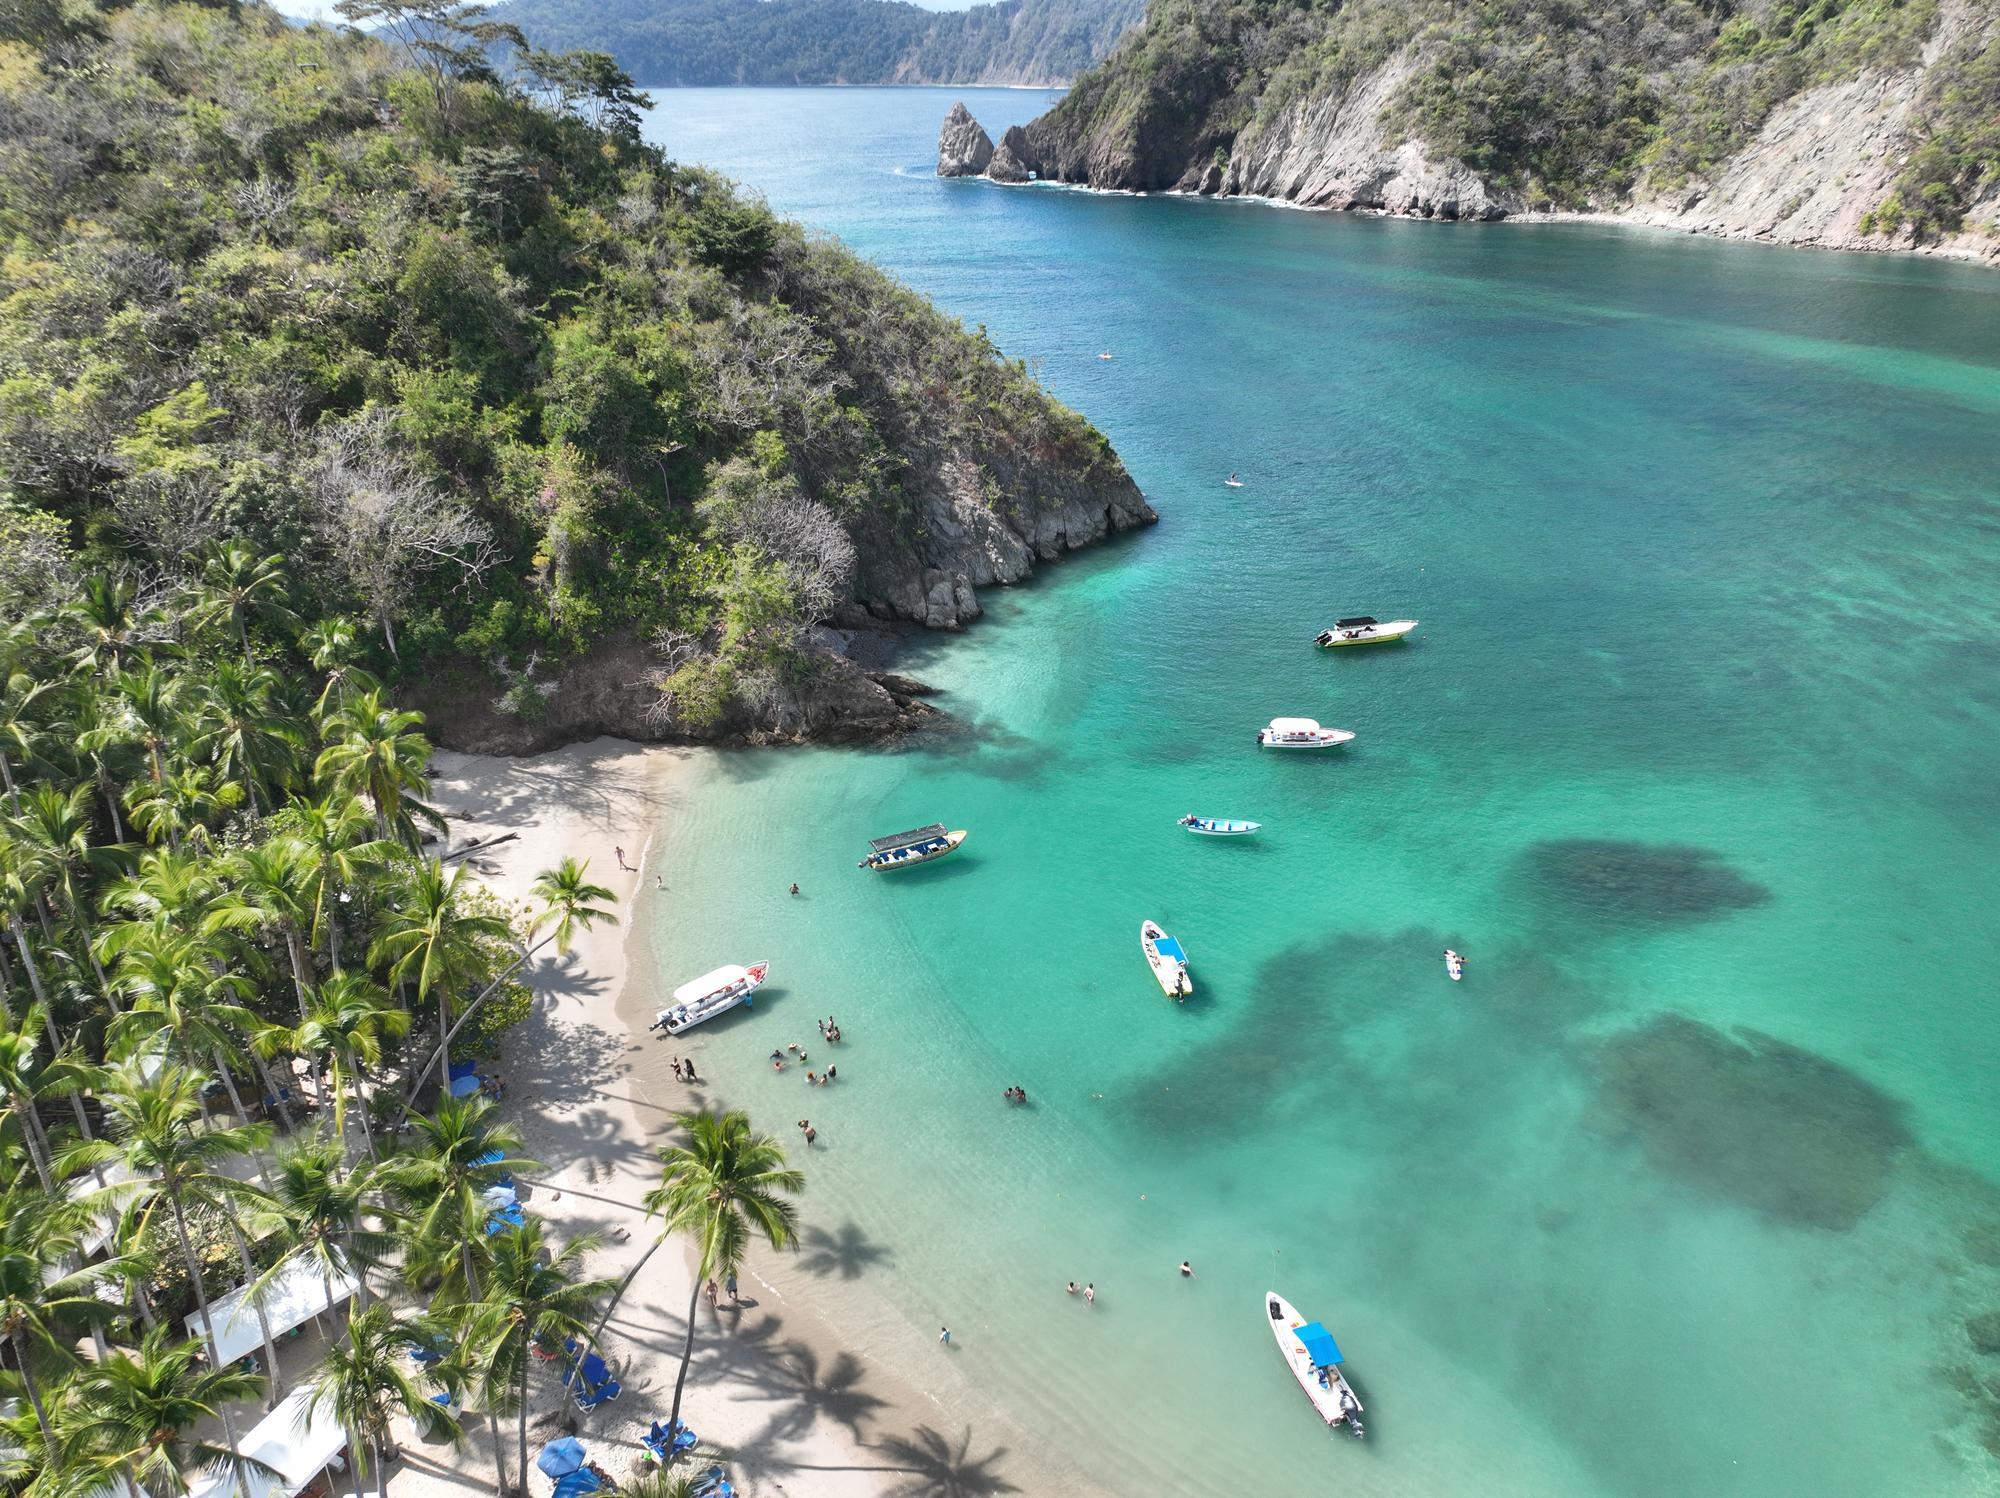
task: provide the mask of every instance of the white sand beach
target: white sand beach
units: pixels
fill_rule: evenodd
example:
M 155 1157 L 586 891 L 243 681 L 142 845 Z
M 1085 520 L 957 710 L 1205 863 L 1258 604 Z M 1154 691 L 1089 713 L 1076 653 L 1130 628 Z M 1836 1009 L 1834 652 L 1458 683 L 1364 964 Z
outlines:
M 653 981 L 643 957 L 649 899 L 672 898 L 657 888 L 649 839 L 692 777 L 697 753 L 602 739 L 527 759 L 440 753 L 434 765 L 434 801 L 451 819 L 451 847 L 509 832 L 514 838 L 470 855 L 470 867 L 504 898 L 522 901 L 535 874 L 569 855 L 588 860 L 590 876 L 618 892 L 620 925 L 585 934 L 564 958 L 547 949 L 525 976 L 537 998 L 531 1016 L 509 1034 L 497 1070 L 507 1083 L 506 1112 L 543 1168 L 523 1202 L 558 1234 L 596 1233 L 604 1245 L 589 1263 L 593 1274 L 622 1277 L 653 1242 L 654 1228 L 636 1204 L 658 1177 L 654 1149 L 669 1135 L 674 1111 L 719 1102 L 706 1084 L 677 1084 L 669 1069 L 669 1047 L 645 1032 L 655 996 L 627 988 Z M 855 1362 L 833 1346 L 827 1328 L 766 1288 L 752 1262 L 739 1305 L 701 1306 L 683 1416 L 708 1445 L 726 1454 L 729 1475 L 743 1494 L 847 1498 L 935 1490 L 901 1433 L 913 1428 L 910 1396 L 872 1373 L 861 1393 Z M 670 1409 L 692 1279 L 683 1246 L 671 1242 L 652 1255 L 610 1322 L 604 1351 L 625 1392 L 590 1416 L 578 1417 L 546 1389 L 531 1414 L 530 1455 L 574 1418 L 594 1459 L 621 1481 L 640 1470 L 639 1433 Z M 491 1491 L 492 1457 L 483 1429 L 475 1427 L 458 1453 L 411 1443 L 397 1486 L 414 1494 Z M 683 1038 L 670 1049 L 699 1061 L 701 1046 Z

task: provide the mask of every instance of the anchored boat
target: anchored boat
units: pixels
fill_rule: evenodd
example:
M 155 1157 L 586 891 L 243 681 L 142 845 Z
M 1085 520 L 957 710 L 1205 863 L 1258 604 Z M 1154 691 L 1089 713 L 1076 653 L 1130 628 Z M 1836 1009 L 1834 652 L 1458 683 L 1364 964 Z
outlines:
M 1323 727 L 1315 720 L 1308 718 L 1281 717 L 1272 719 L 1269 725 L 1258 732 L 1258 743 L 1263 746 L 1285 749 L 1324 749 L 1338 746 L 1352 740 L 1356 735 L 1350 731 Z
M 1187 956 L 1177 940 L 1169 936 L 1153 920 L 1142 921 L 1141 940 L 1143 953 L 1157 981 L 1168 996 L 1180 1001 L 1194 992 L 1187 971 Z
M 672 1005 L 659 1011 L 650 1029 L 663 1030 L 669 1035 L 678 1035 L 741 1004 L 751 1004 L 751 996 L 767 975 L 769 962 L 758 962 L 747 967 L 740 965 L 724 966 L 682 985 L 674 991 Z
M 1317 1411 L 1329 1427 L 1345 1424 L 1357 1440 L 1365 1435 L 1362 1419 L 1363 1406 L 1342 1371 L 1343 1356 L 1329 1331 L 1318 1321 L 1307 1321 L 1276 1291 L 1265 1292 L 1266 1311 L 1271 1328 L 1285 1362 Z
M 940 858 L 956 850 L 968 836 L 965 830 L 947 830 L 942 822 L 870 841 L 871 854 L 857 865 L 863 869 L 880 870 L 900 868 Z
M 1404 638 L 1418 626 L 1417 620 L 1378 621 L 1371 616 L 1355 616 L 1337 620 L 1335 626 L 1320 633 L 1314 641 L 1319 647 L 1328 648 L 1386 643 Z
M 1253 834 L 1260 830 L 1261 824 L 1253 821 L 1203 817 L 1188 813 L 1178 823 L 1192 833 L 1207 836 L 1245 836 Z

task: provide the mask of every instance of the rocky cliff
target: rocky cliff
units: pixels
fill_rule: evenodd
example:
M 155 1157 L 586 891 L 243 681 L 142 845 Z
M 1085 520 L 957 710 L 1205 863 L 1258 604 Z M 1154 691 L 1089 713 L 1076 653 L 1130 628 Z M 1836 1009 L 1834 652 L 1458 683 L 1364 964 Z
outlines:
M 1357 0 L 1334 12 L 1303 12 L 1272 0 L 1153 0 L 1145 25 L 1043 117 L 1008 132 L 983 171 L 997 182 L 1044 180 L 1130 190 L 1266 197 L 1307 206 L 1447 219 L 1590 215 L 1772 242 L 2000 259 L 2000 13 L 1978 0 L 1904 0 L 1833 7 L 1839 22 L 1806 23 L 1770 5 L 1654 6 L 1623 0 L 1571 14 L 1502 6 L 1493 0 L 1448 7 L 1425 0 Z M 940 155 L 940 173 L 966 175 L 964 157 Z

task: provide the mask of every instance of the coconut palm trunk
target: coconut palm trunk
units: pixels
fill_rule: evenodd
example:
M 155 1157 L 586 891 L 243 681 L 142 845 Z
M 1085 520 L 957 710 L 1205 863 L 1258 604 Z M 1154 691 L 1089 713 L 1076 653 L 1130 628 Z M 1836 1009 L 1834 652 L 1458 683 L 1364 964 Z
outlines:
M 190 1278 L 198 1309 L 202 1317 L 204 1339 L 211 1369 L 220 1372 L 225 1366 L 219 1356 L 219 1348 L 200 1264 L 193 1252 L 177 1187 L 169 1185 L 167 1191 L 175 1232 Z M 241 1451 L 232 1415 L 225 1405 L 218 1404 L 217 1411 L 224 1429 L 225 1439 L 231 1452 Z M 238 1498 L 252 1498 L 241 1464 L 231 1463 Z

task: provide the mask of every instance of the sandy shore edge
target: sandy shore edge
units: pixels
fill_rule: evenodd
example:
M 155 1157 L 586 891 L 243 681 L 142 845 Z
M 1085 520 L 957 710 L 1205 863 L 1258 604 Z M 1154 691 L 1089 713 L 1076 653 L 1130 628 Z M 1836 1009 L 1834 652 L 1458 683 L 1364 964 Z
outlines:
M 654 1152 L 679 1108 L 727 1103 L 713 1088 L 674 1082 L 667 1048 L 644 1030 L 656 997 L 646 932 L 660 893 L 653 870 L 664 860 L 673 807 L 699 780 L 703 752 L 602 739 L 519 760 L 442 752 L 434 760 L 433 800 L 451 821 L 450 849 L 509 832 L 514 837 L 469 855 L 468 864 L 502 899 L 525 903 L 534 875 L 568 855 L 588 860 L 591 878 L 617 892 L 619 925 L 582 934 L 565 958 L 546 948 L 525 976 L 536 997 L 532 1014 L 507 1036 L 496 1070 L 508 1083 L 505 1112 L 543 1168 L 522 1198 L 558 1235 L 595 1234 L 603 1244 L 588 1266 L 597 1275 L 623 1277 L 655 1239 L 637 1203 L 658 1177 Z M 898 1436 L 922 1419 L 922 1403 L 907 1391 L 872 1383 L 865 1417 L 845 1405 L 826 1374 L 842 1362 L 834 1329 L 769 1297 L 759 1304 L 757 1276 L 744 1276 L 742 1306 L 698 1307 L 695 1351 L 683 1413 L 705 1443 L 727 1454 L 730 1477 L 745 1494 L 857 1498 L 926 1491 Z M 607 1354 L 625 1392 L 582 1422 L 579 1433 L 596 1461 L 621 1481 L 643 1469 L 638 1435 L 670 1406 L 694 1279 L 683 1247 L 669 1242 L 647 1260 L 607 1328 Z M 413 1493 L 491 1491 L 491 1443 L 474 1427 L 459 1452 L 413 1448 L 403 1484 Z M 574 1415 L 547 1391 L 531 1412 L 530 1457 Z M 699 1058 L 700 1044 L 683 1041 L 671 1049 Z

